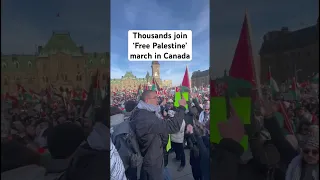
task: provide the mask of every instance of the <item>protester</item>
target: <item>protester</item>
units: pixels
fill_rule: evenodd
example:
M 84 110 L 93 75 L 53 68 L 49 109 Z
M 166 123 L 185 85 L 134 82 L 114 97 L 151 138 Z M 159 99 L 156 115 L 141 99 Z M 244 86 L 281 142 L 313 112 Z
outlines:
M 317 135 L 318 137 L 313 136 L 309 136 L 303 148 L 302 153 L 294 158 L 289 165 L 286 175 L 286 180 L 297 180 L 304 179 L 308 180 L 308 179 L 312 180 L 313 179 L 319 179 L 319 135 Z
M 124 180 L 128 179 L 126 177 L 125 170 L 123 166 L 122 161 L 118 153 L 116 147 L 115 149 L 114 145 L 110 139 L 110 180 Z
M 68 168 L 73 155 L 79 146 L 85 139 L 85 137 L 83 129 L 77 125 L 72 123 L 66 123 L 55 126 L 49 133 L 47 140 L 48 142 L 48 149 L 52 158 L 46 167 L 46 179 L 48 180 L 53 179 L 51 180 L 58 179 L 64 179 L 63 175 L 64 176 L 68 176 L 65 172 Z
M 147 90 L 142 93 L 141 98 L 134 113 L 134 118 L 130 120 L 130 124 L 133 128 L 136 133 L 137 139 L 139 143 L 141 152 L 143 157 L 143 163 L 141 171 L 140 180 L 158 179 L 163 180 L 164 178 L 163 172 L 164 170 L 163 157 L 163 149 L 164 145 L 160 134 L 171 134 L 176 133 L 179 131 L 182 124 L 185 113 L 186 100 L 182 98 L 179 102 L 180 107 L 178 107 L 174 117 L 172 120 L 166 121 L 162 120 L 162 117 L 160 113 L 160 108 L 158 105 L 158 98 L 156 92 Z
M 180 131 L 176 133 L 172 134 L 171 135 L 171 145 L 176 155 L 175 161 L 181 161 L 180 168 L 179 166 L 178 171 L 182 171 L 185 166 L 186 162 L 184 148 L 184 138 L 185 128 L 186 124 L 184 120 L 183 121 L 181 125 L 180 130 Z M 172 118 L 174 117 L 174 114 L 169 116 Z

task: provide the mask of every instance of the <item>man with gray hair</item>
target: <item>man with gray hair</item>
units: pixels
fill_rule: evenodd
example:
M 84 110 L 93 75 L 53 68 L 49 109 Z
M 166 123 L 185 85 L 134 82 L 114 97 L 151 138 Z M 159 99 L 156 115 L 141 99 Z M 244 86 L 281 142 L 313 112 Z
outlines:
M 141 98 L 137 106 L 132 115 L 132 118 L 130 122 L 131 127 L 135 131 L 137 140 L 139 144 L 141 153 L 143 157 L 143 162 L 140 176 L 140 180 L 164 180 L 163 170 L 164 172 L 163 151 L 163 147 L 166 147 L 168 134 L 173 134 L 179 132 L 181 126 L 184 118 L 186 108 L 185 107 L 187 103 L 185 99 L 181 99 L 179 102 L 179 106 L 176 110 L 175 116 L 170 120 L 164 121 L 160 113 L 160 107 L 158 104 L 158 98 L 156 92 L 148 90 L 142 93 Z

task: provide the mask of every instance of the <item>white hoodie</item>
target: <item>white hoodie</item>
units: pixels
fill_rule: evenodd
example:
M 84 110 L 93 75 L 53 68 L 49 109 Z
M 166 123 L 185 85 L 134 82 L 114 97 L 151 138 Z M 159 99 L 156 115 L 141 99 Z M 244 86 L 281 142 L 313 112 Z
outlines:
M 184 137 L 185 125 L 186 125 L 184 120 L 183 120 L 180 130 L 180 131 L 174 134 L 171 134 L 171 141 L 175 143 L 183 143 L 184 141 Z

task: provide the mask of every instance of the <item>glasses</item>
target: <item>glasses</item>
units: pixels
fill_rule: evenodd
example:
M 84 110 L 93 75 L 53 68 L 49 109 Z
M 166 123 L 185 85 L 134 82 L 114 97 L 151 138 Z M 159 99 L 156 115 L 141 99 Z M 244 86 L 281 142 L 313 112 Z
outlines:
M 209 111 L 211 109 L 206 109 L 204 110 Z
M 311 152 L 312 155 L 314 156 L 319 154 L 319 151 L 316 149 L 311 149 L 305 148 L 307 149 L 303 149 L 303 153 L 305 154 L 309 154 Z

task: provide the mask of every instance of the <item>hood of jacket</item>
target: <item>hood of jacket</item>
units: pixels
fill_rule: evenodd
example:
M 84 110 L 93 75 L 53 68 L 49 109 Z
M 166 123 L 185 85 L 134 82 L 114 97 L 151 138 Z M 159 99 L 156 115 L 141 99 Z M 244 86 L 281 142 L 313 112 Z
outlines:
M 117 125 L 124 121 L 125 115 L 123 114 L 117 114 L 110 117 L 110 126 L 112 127 Z

